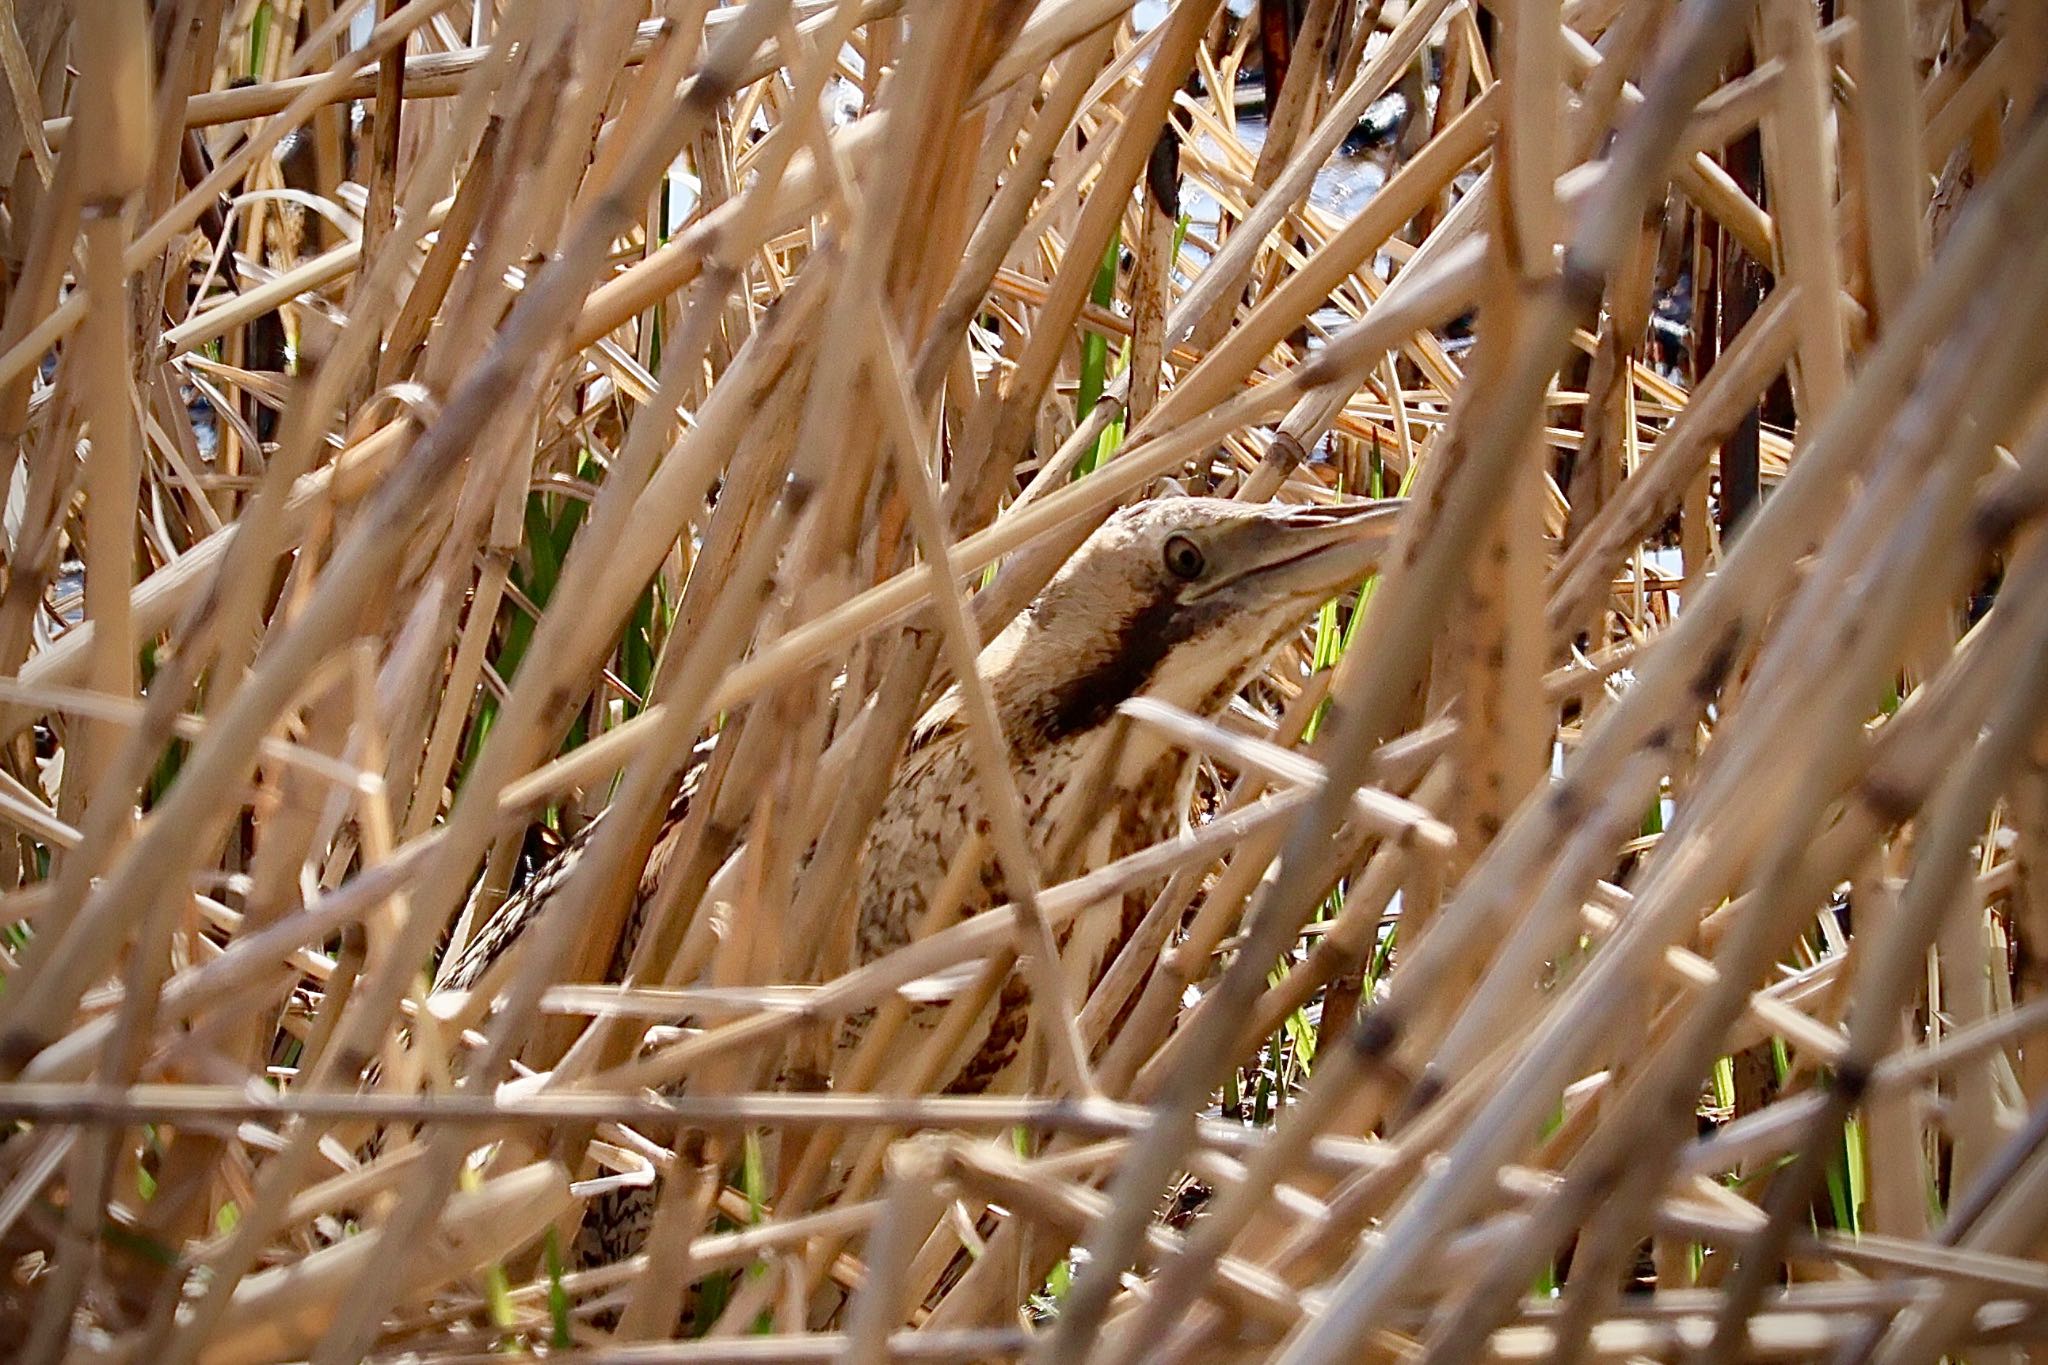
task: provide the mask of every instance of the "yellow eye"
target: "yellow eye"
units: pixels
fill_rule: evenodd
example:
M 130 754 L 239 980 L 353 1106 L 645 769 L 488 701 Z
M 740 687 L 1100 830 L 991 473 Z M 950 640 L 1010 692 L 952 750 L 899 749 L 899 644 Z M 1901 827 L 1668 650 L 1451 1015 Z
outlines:
M 1168 538 L 1164 546 L 1164 562 L 1169 572 L 1184 580 L 1197 579 L 1205 569 L 1205 559 L 1199 547 L 1188 536 L 1177 534 Z

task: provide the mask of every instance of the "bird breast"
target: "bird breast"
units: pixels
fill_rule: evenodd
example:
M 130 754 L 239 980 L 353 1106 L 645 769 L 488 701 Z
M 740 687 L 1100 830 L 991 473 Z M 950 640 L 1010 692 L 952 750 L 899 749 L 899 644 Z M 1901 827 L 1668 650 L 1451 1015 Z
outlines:
M 856 937 L 856 960 L 865 963 L 906 945 L 962 845 L 976 828 L 986 828 L 981 790 L 963 729 L 912 752 L 888 794 L 872 831 L 861 874 Z M 1089 869 L 1158 840 L 1179 823 L 1187 808 L 1188 767 L 1176 751 L 1151 750 L 1123 754 L 1115 781 L 1102 793 L 1101 803 L 1116 814 L 1097 823 L 1080 850 L 1080 863 Z M 1019 755 L 1013 770 L 1031 846 L 1043 876 L 1069 875 L 1081 869 L 1050 869 L 1057 798 L 1088 766 L 1098 729 Z M 1123 935 L 1118 916 L 1093 919 L 1106 933 L 1083 934 L 1068 946 L 1083 990 Z M 995 856 L 989 852 L 960 909 L 965 914 L 977 913 L 1011 900 Z

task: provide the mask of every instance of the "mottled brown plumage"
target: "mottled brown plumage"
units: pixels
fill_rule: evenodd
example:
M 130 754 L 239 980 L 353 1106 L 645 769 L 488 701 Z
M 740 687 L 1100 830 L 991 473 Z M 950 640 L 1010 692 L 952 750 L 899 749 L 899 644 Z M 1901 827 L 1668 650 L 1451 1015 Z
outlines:
M 1323 600 L 1364 577 L 1390 537 L 1397 502 L 1324 508 L 1173 497 L 1121 509 L 1088 539 L 1024 613 L 982 652 L 978 669 L 991 690 L 1037 859 L 1048 875 L 1064 876 L 1159 840 L 1187 815 L 1193 770 L 1181 751 L 1134 730 L 1109 754 L 1104 746 L 1116 706 L 1134 695 L 1150 695 L 1203 715 L 1220 711 Z M 869 837 L 859 875 L 852 950 L 856 961 L 870 961 L 907 944 L 957 851 L 983 818 L 966 719 L 951 693 L 922 718 Z M 952 1083 L 954 1089 L 986 1090 L 1015 1080 L 1029 996 L 1015 979 L 987 1010 L 981 1046 Z M 443 966 L 438 987 L 472 986 L 562 880 L 560 862 L 492 916 L 466 951 Z M 609 1260 L 630 1250 L 646 1217 L 645 1197 L 592 1209 L 596 1254 Z M 1072 994 L 1081 997 L 1116 948 L 1119 926 L 1062 945 Z M 1102 794 L 1079 837 L 1058 815 L 1060 795 L 1097 762 L 1108 764 Z M 972 914 L 1009 899 L 991 857 L 961 907 Z M 938 1011 L 919 1009 L 912 1025 L 929 1028 Z M 1069 841 L 1067 866 L 1058 866 L 1057 839 Z
M 1363 577 L 1390 532 L 1396 502 L 1320 508 L 1175 497 L 1120 510 L 1084 544 L 1027 610 L 983 652 L 979 668 L 990 689 L 1041 868 L 1073 834 L 1053 818 L 1060 795 L 1095 762 L 1110 763 L 1103 803 L 1114 810 L 1081 844 L 1077 863 L 1092 867 L 1164 838 L 1189 810 L 1193 770 L 1181 751 L 1142 733 L 1127 733 L 1115 755 L 1099 754 L 1117 704 L 1143 693 L 1206 716 L 1224 707 L 1320 602 Z M 856 916 L 856 959 L 870 961 L 906 944 L 961 842 L 983 818 L 965 722 L 951 696 L 926 716 L 869 837 Z M 989 1012 L 986 1040 L 951 1085 L 977 1092 L 1015 1081 L 1028 993 L 1014 977 Z M 1134 896 L 1123 924 L 1064 946 L 1071 993 L 1079 1001 L 1143 907 Z M 991 857 L 963 908 L 973 913 L 1010 899 Z M 912 1021 L 929 1027 L 938 1012 L 921 1009 Z M 1080 869 L 1053 867 L 1046 875 L 1064 877 Z

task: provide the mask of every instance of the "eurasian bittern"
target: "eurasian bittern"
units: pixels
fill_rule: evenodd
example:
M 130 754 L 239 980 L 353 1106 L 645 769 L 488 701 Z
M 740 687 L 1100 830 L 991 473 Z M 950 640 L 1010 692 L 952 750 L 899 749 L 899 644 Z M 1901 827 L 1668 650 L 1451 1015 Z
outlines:
M 1144 694 L 1203 716 L 1221 711 L 1321 603 L 1370 572 L 1391 536 L 1399 501 L 1308 507 L 1175 496 L 1118 510 L 1082 545 L 1025 611 L 980 653 L 978 669 L 989 688 L 1039 863 L 1055 856 L 1057 798 L 1107 753 L 1102 800 L 1086 816 L 1093 835 L 1066 856 L 1092 865 L 1159 840 L 1190 810 L 1194 769 L 1183 750 L 1133 728 L 1116 746 L 1099 746 L 1121 701 Z M 972 746 L 956 688 L 924 715 L 867 840 L 858 883 L 854 956 L 865 963 L 908 943 L 956 853 L 983 819 Z M 954 1089 L 985 1089 L 1014 1074 L 1030 997 L 1015 981 L 990 1008 L 986 1038 L 952 1084 Z M 471 986 L 561 879 L 549 870 L 499 910 L 460 957 L 443 965 L 439 988 Z M 1112 922 L 1090 941 L 1064 944 L 1066 978 L 1084 993 L 1121 939 Z M 987 858 L 961 902 L 966 913 L 1002 904 L 1008 897 L 993 858 Z M 646 1210 L 597 1213 L 637 1226 Z M 600 1234 L 608 1253 L 623 1250 L 623 1237 Z
M 1222 710 L 1320 603 L 1366 576 L 1389 540 L 1399 501 L 1319 507 L 1180 497 L 1144 502 L 1116 513 L 1080 547 L 1032 604 L 980 656 L 1039 860 L 1055 856 L 1057 799 L 1087 771 L 1119 703 L 1147 695 L 1201 716 Z M 870 835 L 862 870 L 856 928 L 856 960 L 868 962 L 906 944 L 956 850 L 981 817 L 972 753 L 956 695 L 948 695 L 926 713 Z M 1195 771 L 1184 750 L 1146 733 L 1132 732 L 1100 760 L 1114 766 L 1098 775 L 1112 818 L 1101 820 L 1077 861 L 1094 866 L 1160 840 L 1190 810 Z M 1012 1075 L 1025 1024 L 1028 991 L 1014 978 L 993 1010 L 986 1040 L 952 1084 L 956 1090 L 986 1090 Z M 1084 995 L 1136 920 L 1130 916 L 1064 948 L 1074 996 Z M 961 908 L 979 912 L 1008 898 L 992 860 Z

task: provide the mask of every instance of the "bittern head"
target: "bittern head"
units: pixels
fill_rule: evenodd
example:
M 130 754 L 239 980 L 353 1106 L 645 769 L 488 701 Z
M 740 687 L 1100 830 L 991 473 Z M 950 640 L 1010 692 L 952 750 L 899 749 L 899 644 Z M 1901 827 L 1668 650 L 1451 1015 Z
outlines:
M 989 647 L 982 664 L 1013 740 L 1022 747 L 1058 741 L 1105 723 L 1119 703 L 1135 695 L 1152 695 L 1198 713 L 1214 712 L 1239 690 L 1318 605 L 1370 573 L 1390 543 L 1402 500 L 1323 506 L 1245 503 L 1211 498 L 1178 497 L 1144 502 L 1115 512 L 1077 551 L 1027 610 Z

